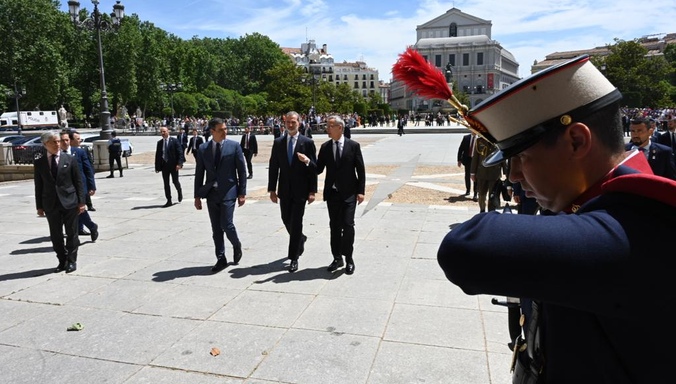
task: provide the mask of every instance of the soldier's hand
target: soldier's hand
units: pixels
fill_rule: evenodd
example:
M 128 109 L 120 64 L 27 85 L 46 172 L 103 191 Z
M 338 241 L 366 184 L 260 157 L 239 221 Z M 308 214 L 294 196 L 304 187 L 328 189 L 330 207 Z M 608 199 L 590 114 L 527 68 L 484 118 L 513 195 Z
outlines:
M 270 199 L 273 203 L 277 203 L 278 202 L 278 198 L 276 193 L 275 191 L 271 191 L 269 192 L 270 196 Z
M 240 206 L 240 207 L 245 204 L 245 199 L 246 199 L 244 195 L 240 195 L 239 197 L 238 195 L 238 206 Z
M 315 193 L 310 193 L 308 197 L 308 205 L 315 201 Z
M 201 210 L 202 209 L 202 205 L 201 200 L 199 197 L 195 197 L 194 201 L 194 205 L 197 210 Z

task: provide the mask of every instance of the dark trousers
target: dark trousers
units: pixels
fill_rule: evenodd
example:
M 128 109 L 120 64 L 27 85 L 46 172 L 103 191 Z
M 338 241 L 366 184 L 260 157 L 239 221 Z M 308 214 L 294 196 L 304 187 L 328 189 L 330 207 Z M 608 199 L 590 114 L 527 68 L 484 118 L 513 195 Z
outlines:
M 87 193 L 85 197 L 87 209 L 91 210 L 93 208 L 92 199 L 91 201 L 91 196 Z
M 252 160 L 253 154 L 251 150 L 247 149 L 243 149 L 243 153 L 246 161 L 248 173 L 248 175 L 253 175 Z
M 79 244 L 78 233 L 78 215 L 79 211 L 77 208 L 67 209 L 60 207 L 53 211 L 46 212 L 50 233 L 50 238 L 60 264 L 69 263 L 75 263 L 77 260 L 77 256 Z M 63 230 L 65 226 L 66 237 L 64 245 Z
M 470 176 L 471 174 L 470 164 L 469 163 L 467 164 L 463 164 L 464 170 L 464 178 L 466 190 L 467 193 L 472 192 L 476 195 L 477 194 L 476 183 L 475 181 L 472 185 Z M 469 186 L 472 186 L 471 190 Z
M 86 227 L 91 231 L 96 225 L 92 220 L 87 210 L 86 212 L 86 209 L 83 213 L 78 216 L 78 227 L 79 231 L 81 231 Z
M 356 207 L 356 196 L 352 195 L 347 200 L 343 200 L 335 189 L 331 189 L 327 197 L 327 206 L 329 214 L 330 238 L 330 245 L 332 254 L 335 259 L 341 259 L 343 254 L 348 262 L 352 260 L 354 239 L 355 235 L 354 223 L 354 219 Z
M 117 162 L 118 168 L 121 176 L 122 174 L 121 156 L 119 155 L 112 155 L 112 153 L 109 157 L 109 164 L 110 174 L 112 175 L 114 172 L 114 163 Z
M 281 217 L 286 229 L 290 236 L 288 250 L 288 258 L 292 260 L 297 260 L 298 258 L 300 246 L 303 236 L 303 218 L 305 209 L 306 199 L 302 199 L 291 197 L 283 198 L 279 199 L 281 213 Z
M 235 200 L 219 201 L 212 194 L 217 194 L 214 188 L 207 197 L 207 205 L 212 231 L 212 236 L 215 248 L 216 259 L 225 258 L 225 251 L 224 232 L 230 243 L 235 247 L 241 246 L 233 220 L 234 218 Z
M 171 168 L 168 164 L 164 163 L 161 170 L 164 186 L 165 196 L 168 201 L 172 200 L 171 190 L 169 183 L 170 176 L 172 182 L 176 189 L 179 194 L 183 194 L 182 193 L 181 185 L 179 181 L 179 175 L 178 171 L 175 166 Z

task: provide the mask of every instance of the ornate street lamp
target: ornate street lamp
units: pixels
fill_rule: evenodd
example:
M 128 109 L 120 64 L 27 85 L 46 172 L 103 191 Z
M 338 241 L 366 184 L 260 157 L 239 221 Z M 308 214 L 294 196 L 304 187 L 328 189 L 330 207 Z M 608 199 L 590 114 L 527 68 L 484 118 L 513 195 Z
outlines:
M 105 83 L 104 67 L 101 38 L 101 30 L 113 30 L 118 28 L 124 15 L 124 7 L 119 0 L 113 7 L 113 12 L 110 16 L 111 20 L 104 19 L 98 8 L 99 0 L 90 0 L 94 6 L 94 10 L 91 15 L 83 20 L 80 20 L 79 15 L 80 2 L 72 0 L 68 2 L 69 12 L 73 23 L 76 27 L 80 27 L 95 31 L 97 39 L 98 47 L 100 78 L 101 93 L 100 108 L 100 117 L 101 139 L 106 140 L 110 139 L 112 130 L 110 123 L 110 114 Z
M 319 82 L 322 77 L 322 65 L 319 61 L 320 55 L 318 51 L 314 48 L 308 53 L 309 65 L 309 73 L 311 74 L 310 81 L 312 85 L 312 90 L 313 104 L 310 111 L 313 117 L 316 112 L 316 88 Z
M 16 80 L 14 82 L 14 90 L 12 91 L 7 90 L 6 94 L 8 98 L 15 98 L 15 104 L 17 116 L 17 130 L 19 135 L 23 134 L 22 133 L 22 128 L 21 115 L 19 103 L 19 99 L 25 95 L 26 91 L 24 87 L 18 87 Z
M 175 126 L 174 116 L 173 95 L 176 91 L 181 91 L 183 86 L 184 85 L 180 82 L 176 83 L 170 83 L 166 84 L 164 83 L 160 83 L 160 89 L 161 89 L 166 92 L 169 93 L 170 97 L 171 111 L 171 127 Z

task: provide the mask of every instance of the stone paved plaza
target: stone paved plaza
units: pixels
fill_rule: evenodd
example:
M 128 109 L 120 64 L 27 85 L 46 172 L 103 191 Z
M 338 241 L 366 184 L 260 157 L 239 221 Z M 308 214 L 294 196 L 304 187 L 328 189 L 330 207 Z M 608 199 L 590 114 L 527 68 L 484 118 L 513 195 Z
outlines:
M 192 204 L 193 162 L 188 162 L 180 174 L 186 200 L 165 210 L 161 177 L 145 159 L 158 137 L 133 137 L 136 152 L 122 178 L 106 179 L 107 172 L 98 173 L 92 218 L 99 225 L 100 237 L 94 244 L 82 235 L 77 272 L 53 274 L 57 260 L 49 242 L 47 220 L 36 215 L 32 180 L 0 183 L 0 238 L 0 381 L 6 383 L 372 383 L 510 383 L 507 311 L 490 303 L 491 296 L 468 296 L 446 279 L 436 261 L 437 247 L 451 224 L 462 222 L 479 211 L 475 204 L 453 204 L 464 191 L 461 173 L 454 167 L 461 134 L 361 135 L 354 131 L 353 139 L 363 142 L 363 154 L 369 169 L 387 169 L 387 173 L 367 173 L 368 199 L 356 209 L 355 275 L 325 271 L 331 260 L 327 209 L 320 200 L 307 207 L 304 224 L 308 240 L 296 274 L 287 272 L 286 248 L 289 240 L 280 218 L 279 207 L 264 198 L 267 184 L 266 154 L 260 153 L 247 189 L 252 198 L 235 212 L 235 223 L 244 248 L 242 261 L 215 275 L 209 271 L 215 260 L 207 211 L 196 211 Z M 448 200 L 422 204 L 400 198 L 411 188 L 449 196 Z M 449 169 L 446 173 L 418 175 L 416 168 Z M 259 136 L 259 144 L 270 146 L 271 136 Z M 66 331 L 74 322 L 83 324 L 81 331 Z M 209 354 L 215 347 L 221 352 L 216 357 Z M 315 135 L 317 146 L 326 139 Z

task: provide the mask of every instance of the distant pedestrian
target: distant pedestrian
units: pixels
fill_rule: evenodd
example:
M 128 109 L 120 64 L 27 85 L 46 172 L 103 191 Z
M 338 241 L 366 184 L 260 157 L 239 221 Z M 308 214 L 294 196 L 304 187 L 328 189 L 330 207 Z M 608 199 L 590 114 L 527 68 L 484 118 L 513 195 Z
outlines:
M 197 128 L 192 128 L 192 137 L 190 138 L 188 146 L 186 152 L 188 155 L 191 151 L 193 153 L 193 157 L 197 156 L 197 151 L 199 147 L 204 141 L 202 137 L 198 135 Z
M 476 135 L 474 132 L 464 135 L 458 150 L 457 157 L 457 167 L 464 166 L 464 179 L 466 190 L 464 196 L 470 195 L 470 190 L 471 188 L 474 194 L 474 199 L 477 199 L 477 195 L 476 182 L 471 182 L 471 165 L 476 139 Z
M 111 134 L 111 138 L 108 142 L 109 163 L 110 175 L 106 178 L 114 178 L 114 163 L 117 162 L 120 177 L 123 177 L 123 172 L 121 163 L 122 147 L 121 140 L 117 136 L 114 130 Z
M 179 169 L 181 169 L 185 160 L 181 149 L 181 145 L 176 138 L 170 137 L 168 128 L 164 126 L 159 129 L 162 137 L 157 144 L 155 159 L 155 169 L 156 173 L 162 172 L 166 202 L 163 206 L 163 208 L 172 206 L 172 197 L 169 182 L 169 178 L 171 177 L 172 182 L 177 191 L 178 197 L 178 201 L 181 202 L 183 198 L 182 189 L 179 180 Z
M 243 134 L 240 141 L 240 145 L 243 151 L 244 156 L 246 160 L 246 164 L 248 172 L 247 179 L 253 179 L 253 174 L 252 157 L 257 156 L 258 150 L 256 135 L 251 131 L 249 126 L 247 125 Z

